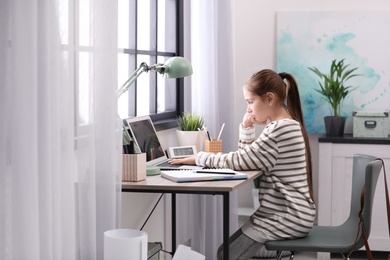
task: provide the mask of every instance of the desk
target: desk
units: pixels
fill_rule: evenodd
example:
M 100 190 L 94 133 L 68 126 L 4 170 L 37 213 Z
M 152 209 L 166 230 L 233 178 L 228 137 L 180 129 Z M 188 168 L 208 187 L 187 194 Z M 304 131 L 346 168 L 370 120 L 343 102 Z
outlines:
M 224 259 L 229 260 L 228 251 L 229 227 L 230 220 L 229 217 L 230 197 L 229 193 L 237 189 L 247 183 L 253 181 L 253 179 L 260 175 L 261 171 L 249 171 L 244 173 L 248 174 L 248 180 L 209 181 L 203 182 L 176 183 L 163 178 L 159 175 L 153 176 L 147 176 L 146 180 L 138 182 L 122 182 L 122 192 L 135 192 L 158 193 L 170 193 L 172 196 L 171 204 L 172 203 L 172 256 L 176 248 L 176 194 L 195 194 L 218 195 L 223 195 L 223 229 Z

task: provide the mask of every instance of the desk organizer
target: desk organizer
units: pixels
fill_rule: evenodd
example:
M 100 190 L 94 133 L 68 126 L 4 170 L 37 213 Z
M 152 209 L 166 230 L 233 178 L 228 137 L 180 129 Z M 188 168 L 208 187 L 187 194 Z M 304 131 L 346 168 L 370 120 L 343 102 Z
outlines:
M 222 152 L 222 140 L 205 140 L 205 152 L 210 152 L 215 153 Z
M 123 154 L 122 167 L 122 181 L 135 182 L 141 181 L 146 179 L 146 153 L 143 153 L 139 154 Z

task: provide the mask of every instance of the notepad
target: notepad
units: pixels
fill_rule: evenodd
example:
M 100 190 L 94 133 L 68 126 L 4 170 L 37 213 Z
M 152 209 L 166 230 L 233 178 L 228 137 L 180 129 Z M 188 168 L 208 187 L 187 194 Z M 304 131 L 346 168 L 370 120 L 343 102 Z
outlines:
M 215 173 L 197 173 L 191 170 L 181 171 L 182 170 L 175 171 L 177 170 L 167 171 L 162 170 L 161 173 L 161 177 L 168 179 L 172 181 L 180 183 L 187 182 L 208 181 L 231 180 L 241 180 L 248 179 L 248 178 L 247 174 L 240 172 L 235 172 L 235 174 L 227 173 L 229 174 Z M 227 170 L 225 169 L 217 169 L 220 170 Z

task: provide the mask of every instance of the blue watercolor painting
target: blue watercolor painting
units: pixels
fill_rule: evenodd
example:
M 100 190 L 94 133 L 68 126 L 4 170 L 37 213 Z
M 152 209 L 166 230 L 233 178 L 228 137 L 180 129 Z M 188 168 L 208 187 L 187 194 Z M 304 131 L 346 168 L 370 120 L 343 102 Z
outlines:
M 316 67 L 323 72 L 329 72 L 331 61 L 345 59 L 345 64 L 350 64 L 350 68 L 358 67 L 356 72 L 363 75 L 351 79 L 347 84 L 357 88 L 341 104 L 341 114 L 347 117 L 347 122 L 351 120 L 353 111 L 363 110 L 374 111 L 390 110 L 390 30 L 390 11 L 353 12 L 278 12 L 277 17 L 277 72 L 285 71 L 292 73 L 297 80 L 300 89 L 301 99 L 308 133 L 325 133 L 323 117 L 331 114 L 331 110 L 325 99 L 313 89 L 319 89 L 318 78 L 308 67 Z

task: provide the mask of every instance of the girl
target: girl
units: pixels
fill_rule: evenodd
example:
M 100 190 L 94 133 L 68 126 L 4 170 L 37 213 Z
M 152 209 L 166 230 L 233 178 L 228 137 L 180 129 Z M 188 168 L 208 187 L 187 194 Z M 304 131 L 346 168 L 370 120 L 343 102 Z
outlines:
M 236 170 L 263 170 L 259 194 L 260 206 L 245 224 L 229 238 L 229 253 L 230 259 L 252 259 L 266 241 L 303 237 L 307 235 L 313 225 L 316 211 L 313 196 L 311 155 L 309 141 L 305 126 L 297 83 L 292 75 L 284 72 L 279 74 L 269 69 L 265 69 L 255 73 L 243 87 L 243 92 L 247 105 L 247 110 L 241 123 L 238 150 L 234 152 L 213 154 L 214 153 L 199 152 L 196 156 L 171 161 L 172 164 L 196 164 L 208 167 L 229 168 Z M 267 124 L 260 136 L 256 140 L 254 124 Z M 218 259 L 223 259 L 222 246 L 218 250 Z

